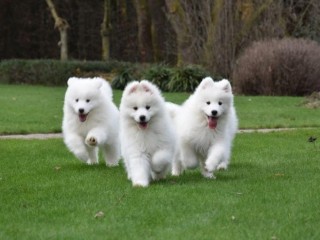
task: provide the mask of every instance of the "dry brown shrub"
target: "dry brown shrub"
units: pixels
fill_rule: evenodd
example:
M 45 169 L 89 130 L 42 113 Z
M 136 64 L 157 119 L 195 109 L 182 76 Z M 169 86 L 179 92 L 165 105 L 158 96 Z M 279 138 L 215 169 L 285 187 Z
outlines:
M 308 95 L 305 99 L 304 104 L 305 107 L 313 109 L 320 108 L 320 92 L 313 92 L 309 97 Z
M 247 48 L 238 59 L 232 74 L 233 83 L 235 87 L 235 91 L 240 94 L 253 95 L 278 95 L 301 96 L 310 94 L 316 91 L 320 91 L 320 45 L 315 41 L 304 39 L 298 39 L 287 38 L 280 40 L 275 39 L 263 41 L 254 42 L 251 47 Z

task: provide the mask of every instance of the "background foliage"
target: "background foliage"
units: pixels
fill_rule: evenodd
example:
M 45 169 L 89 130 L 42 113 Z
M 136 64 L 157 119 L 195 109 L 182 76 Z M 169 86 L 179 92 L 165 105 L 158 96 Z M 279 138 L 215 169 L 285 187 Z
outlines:
M 282 0 L 278 1 L 250 0 L 235 1 L 231 0 L 160 0 L 154 1 L 104 0 L 110 2 L 110 58 L 120 61 L 141 62 L 163 62 L 167 64 L 178 65 L 199 64 L 211 72 L 225 77 L 229 77 L 237 58 L 245 48 L 255 41 L 270 38 L 282 38 L 287 36 L 320 40 L 320 1 L 312 0 Z M 0 59 L 19 58 L 59 58 L 59 33 L 54 27 L 54 21 L 47 6 L 45 1 L 31 0 L 24 1 L 14 0 L 0 1 Z M 101 25 L 104 13 L 103 1 L 97 0 L 54 0 L 59 15 L 68 21 L 70 27 L 68 31 L 69 47 L 69 58 L 83 60 L 101 60 Z
M 200 66 L 193 65 L 182 67 L 171 67 L 160 64 L 138 64 L 125 62 L 111 61 L 104 62 L 100 61 L 72 61 L 42 60 L 7 60 L 0 62 L 0 75 L 1 73 L 0 83 L 19 84 L 31 84 L 51 86 L 53 85 L 62 86 L 66 85 L 67 79 L 72 76 L 83 77 L 89 77 L 100 76 L 111 82 L 113 88 L 123 90 L 128 82 L 135 80 L 146 79 L 154 83 L 163 91 L 179 92 L 178 91 L 192 92 L 202 79 L 210 74 Z
M 247 48 L 238 60 L 232 76 L 233 82 L 238 93 L 250 95 L 296 95 L 301 96 L 309 94 L 316 91 L 320 91 L 320 45 L 314 41 L 299 39 L 288 39 L 276 40 L 271 40 L 255 42 L 251 47 Z

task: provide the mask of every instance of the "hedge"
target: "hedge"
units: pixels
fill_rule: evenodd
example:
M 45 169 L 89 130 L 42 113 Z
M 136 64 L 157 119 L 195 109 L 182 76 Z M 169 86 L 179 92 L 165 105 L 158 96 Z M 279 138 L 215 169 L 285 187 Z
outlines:
M 67 79 L 72 76 L 83 77 L 89 77 L 100 76 L 111 82 L 113 88 L 123 90 L 128 82 L 139 79 L 145 79 L 149 80 L 158 86 L 163 91 L 167 91 L 182 92 L 180 91 L 192 92 L 201 80 L 202 78 L 211 75 L 201 67 L 196 65 L 180 67 L 170 67 L 163 64 L 142 64 L 112 61 L 102 62 L 104 61 L 66 61 L 39 59 L 39 60 L 15 60 L 4 60 L 0 62 L 0 83 L 15 84 L 32 84 L 37 85 L 60 86 L 66 85 Z

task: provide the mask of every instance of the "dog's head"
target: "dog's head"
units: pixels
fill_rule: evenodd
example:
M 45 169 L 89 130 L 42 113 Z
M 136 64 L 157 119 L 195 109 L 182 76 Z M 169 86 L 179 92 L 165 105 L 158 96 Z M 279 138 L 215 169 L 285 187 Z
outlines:
M 208 126 L 210 129 L 214 129 L 217 127 L 219 120 L 223 115 L 227 113 L 233 103 L 233 97 L 232 90 L 229 80 L 224 79 L 215 83 L 212 78 L 206 76 L 202 81 L 197 88 L 195 92 L 195 98 L 198 106 L 203 113 L 205 118 L 207 119 Z
M 120 113 L 131 119 L 136 122 L 137 126 L 141 129 L 147 129 L 152 119 L 159 111 L 161 107 L 161 103 L 162 99 L 161 94 L 158 88 L 154 85 L 146 80 L 142 80 L 141 82 L 135 81 L 128 84 L 124 90 L 120 106 Z
M 100 97 L 101 92 L 101 88 L 103 84 L 103 80 L 100 78 L 95 78 L 91 79 L 71 77 L 68 81 L 68 88 L 66 94 L 65 100 L 74 113 L 78 116 L 80 122 L 85 122 L 88 116 L 93 109 L 96 108 L 101 100 Z

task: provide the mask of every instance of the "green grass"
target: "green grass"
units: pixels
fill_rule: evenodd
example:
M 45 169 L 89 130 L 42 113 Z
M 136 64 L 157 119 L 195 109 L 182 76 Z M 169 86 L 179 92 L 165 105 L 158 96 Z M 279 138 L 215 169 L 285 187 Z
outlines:
M 1 105 L 0 110 L 0 134 L 25 133 L 38 133 L 61 132 L 62 110 L 64 95 L 66 88 L 62 87 L 27 86 L 23 85 L 0 85 L 0 101 Z M 269 128 L 292 127 L 320 127 L 320 109 L 308 109 L 302 106 L 303 98 L 299 97 L 255 97 L 237 96 L 235 99 L 235 104 L 240 122 L 240 128 Z M 167 101 L 171 101 L 177 103 L 182 103 L 189 95 L 185 93 L 163 93 Z M 114 101 L 119 104 L 122 92 L 120 91 L 114 91 Z
M 320 130 L 294 130 L 286 132 L 238 134 L 235 141 L 232 161 L 229 170 L 217 173 L 217 180 L 205 180 L 198 170 L 188 171 L 180 177 L 170 177 L 165 180 L 153 183 L 146 189 L 132 188 L 122 166 L 110 169 L 101 164 L 97 166 L 86 166 L 68 153 L 61 139 L 51 140 L 1 140 L 0 162 L 0 239 L 241 239 L 320 239 L 320 216 L 318 212 L 320 197 L 319 183 L 320 179 L 320 170 L 319 159 L 320 147 L 307 142 L 308 137 L 312 135 L 319 136 Z M 101 218 L 94 217 L 98 211 L 103 211 L 105 215 Z
M 304 103 L 305 99 L 301 97 L 268 97 L 260 96 L 256 97 L 238 96 L 235 99 L 235 104 L 239 119 L 241 128 L 288 128 L 311 127 L 320 127 L 320 109 L 314 109 L 306 108 L 303 103 Z
M 165 180 L 153 183 L 146 189 L 133 188 L 128 180 L 123 167 L 108 168 L 102 163 L 96 167 L 83 164 L 67 151 L 62 139 L 40 140 L 0 140 L 0 239 L 241 239 L 320 239 L 320 216 L 318 212 L 320 198 L 319 181 L 319 161 L 320 145 L 307 142 L 310 136 L 320 136 L 319 128 L 310 129 L 268 133 L 238 134 L 235 140 L 231 164 L 228 171 L 218 172 L 216 180 L 208 180 L 203 178 L 198 170 L 188 171 L 179 177 L 169 177 Z M 60 132 L 63 100 L 65 87 L 53 87 L 0 85 L 0 133 Z M 284 97 L 254 97 L 236 96 L 235 103 L 241 128 L 292 127 L 319 127 L 320 111 L 304 108 L 301 104 L 304 98 Z M 189 94 L 175 93 L 165 93 L 166 100 L 181 103 L 187 98 Z M 115 103 L 119 104 L 121 91 L 114 91 Z M 104 217 L 94 218 L 98 211 L 104 212 Z
M 62 121 L 64 96 L 66 87 L 49 87 L 41 86 L 19 85 L 8 85 L 0 84 L 0 105 L 1 103 L 0 112 L 0 134 L 12 134 L 17 133 L 21 134 L 32 133 L 44 133 L 61 132 L 61 127 Z M 167 93 L 168 99 L 169 99 L 178 103 L 182 103 L 186 99 L 188 95 L 183 93 L 179 94 Z M 114 100 L 117 105 L 119 105 L 122 92 L 117 90 L 114 93 Z

